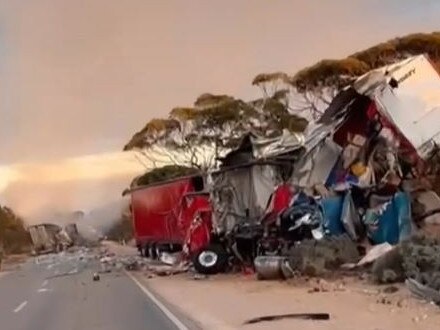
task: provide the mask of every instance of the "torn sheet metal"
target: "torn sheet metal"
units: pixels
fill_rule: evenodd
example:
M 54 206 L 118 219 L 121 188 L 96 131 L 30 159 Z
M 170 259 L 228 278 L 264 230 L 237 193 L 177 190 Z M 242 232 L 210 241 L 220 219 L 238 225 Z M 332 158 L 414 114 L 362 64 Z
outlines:
M 326 139 L 309 151 L 297 161 L 294 167 L 294 172 L 291 180 L 293 184 L 302 187 L 311 187 L 317 184 L 325 184 L 331 172 L 341 153 L 341 148 L 334 142 L 330 139 Z
M 342 206 L 341 215 L 341 221 L 343 226 L 345 230 L 349 236 L 353 241 L 358 241 L 362 236 L 362 225 L 358 211 L 355 205 L 353 200 L 351 191 L 349 190 L 345 195 Z
M 425 300 L 430 302 L 434 302 L 435 304 L 440 305 L 440 292 L 431 288 L 426 285 L 424 285 L 414 279 L 408 278 L 405 282 L 406 285 L 410 292 L 411 292 L 415 295 Z
M 263 214 L 270 196 L 273 192 L 273 188 L 277 183 L 273 166 L 269 165 L 254 165 L 215 173 L 212 174 L 213 184 L 212 182 L 215 220 L 219 231 L 224 232 L 230 232 L 236 224 L 244 222 L 251 223 L 256 222 Z
M 343 116 L 348 107 L 360 94 L 356 90 L 356 89 L 352 87 L 348 87 L 336 95 L 332 100 L 330 104 L 322 115 L 317 122 L 321 124 L 331 124 L 335 118 Z
M 426 157 L 434 143 L 440 142 L 440 129 L 438 125 L 440 118 L 440 76 L 425 55 L 419 55 L 398 63 L 372 71 L 359 78 L 354 84 L 357 90 L 369 96 L 376 102 L 378 109 L 406 138 L 414 147 L 421 157 Z M 394 89 L 389 83 L 392 78 L 398 84 Z
M 419 55 L 417 56 L 413 56 L 398 62 L 375 69 L 368 72 L 356 79 L 356 80 L 353 84 L 353 88 L 360 94 L 370 96 L 374 94 L 378 88 L 383 88 L 389 81 L 393 77 L 395 73 L 405 69 L 410 65 L 412 65 L 414 61 L 421 57 L 426 57 L 423 55 Z
M 304 146 L 307 151 L 309 151 L 313 149 L 324 140 L 328 137 L 332 135 L 341 125 L 344 121 L 344 118 L 340 118 L 338 119 L 334 119 L 330 124 L 309 123 L 309 124 L 304 133 L 306 140 Z
M 305 139 L 304 134 L 300 133 L 292 133 L 287 130 L 283 130 L 282 135 L 272 138 L 260 138 L 252 137 L 253 154 L 255 158 L 265 158 L 278 155 L 288 153 L 300 149 L 305 143 Z
M 372 247 L 367 253 L 356 265 L 356 266 L 360 266 L 367 265 L 372 263 L 379 258 L 386 254 L 390 251 L 394 249 L 394 246 L 393 246 L 387 242 L 384 243 L 380 244 L 379 244 Z

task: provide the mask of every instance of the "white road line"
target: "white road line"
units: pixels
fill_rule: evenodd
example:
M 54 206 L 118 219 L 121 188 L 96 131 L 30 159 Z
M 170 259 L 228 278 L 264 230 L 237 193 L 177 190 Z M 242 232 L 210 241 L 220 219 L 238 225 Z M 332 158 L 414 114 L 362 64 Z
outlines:
M 41 286 L 43 288 L 48 284 L 48 280 L 44 280 Z
M 45 292 L 52 291 L 50 289 L 46 288 L 40 288 L 37 292 L 42 293 L 40 292 Z
M 14 313 L 18 313 L 21 310 L 26 306 L 28 302 L 26 301 L 23 302 L 13 310 Z
M 156 305 L 174 324 L 179 330 L 189 330 L 189 328 L 182 323 L 174 314 L 155 297 L 142 283 L 131 274 L 129 272 L 125 271 L 125 272 L 129 278 L 130 277 L 135 283 L 143 292 L 145 294 L 153 301 Z

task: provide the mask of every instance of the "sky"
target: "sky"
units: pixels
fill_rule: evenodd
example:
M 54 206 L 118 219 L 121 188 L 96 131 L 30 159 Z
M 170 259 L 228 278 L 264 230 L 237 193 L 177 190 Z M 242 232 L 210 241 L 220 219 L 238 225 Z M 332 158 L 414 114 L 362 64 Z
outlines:
M 297 0 L 224 0 L 220 1 L 192 0 L 123 0 L 0 0 L 0 164 L 46 162 L 62 158 L 120 150 L 134 132 L 142 128 L 150 118 L 166 116 L 173 106 L 191 105 L 197 96 L 205 92 L 226 93 L 247 99 L 255 96 L 259 93 L 250 83 L 253 77 L 260 72 L 281 71 L 291 73 L 322 58 L 337 58 L 387 39 L 407 33 L 439 29 L 440 1 L 380 0 L 357 1 L 345 0 L 301 1 Z

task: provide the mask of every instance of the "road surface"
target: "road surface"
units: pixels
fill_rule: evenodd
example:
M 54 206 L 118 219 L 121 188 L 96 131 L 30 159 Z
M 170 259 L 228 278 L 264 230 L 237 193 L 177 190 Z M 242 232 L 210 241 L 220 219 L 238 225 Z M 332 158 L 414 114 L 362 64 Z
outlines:
M 99 263 L 83 256 L 64 254 L 34 259 L 24 264 L 19 271 L 6 274 L 0 277 L 0 330 L 112 330 L 163 329 L 190 329 L 166 307 L 151 296 L 147 289 L 143 288 L 123 271 L 114 271 L 110 273 L 100 274 L 100 281 L 92 281 L 92 274 L 99 269 Z

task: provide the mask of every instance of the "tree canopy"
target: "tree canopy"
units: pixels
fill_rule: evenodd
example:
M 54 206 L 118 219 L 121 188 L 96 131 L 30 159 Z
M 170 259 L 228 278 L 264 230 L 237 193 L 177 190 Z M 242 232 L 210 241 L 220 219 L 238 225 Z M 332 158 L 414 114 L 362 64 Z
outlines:
M 325 86 L 339 88 L 345 86 L 358 76 L 372 70 L 408 57 L 425 53 L 429 56 L 436 68 L 440 71 L 440 32 L 435 32 L 431 33 L 418 33 L 392 39 L 388 41 L 355 53 L 343 59 L 329 60 L 323 60 L 309 67 L 303 69 L 299 71 L 290 78 L 290 84 L 300 91 L 311 90 Z
M 201 162 L 205 163 L 217 158 L 221 150 L 234 147 L 243 135 L 250 131 L 261 136 L 275 136 L 285 130 L 300 132 L 306 128 L 308 123 L 303 114 L 308 114 L 307 118 L 317 119 L 339 90 L 351 83 L 359 76 L 371 70 L 407 57 L 424 53 L 428 54 L 436 68 L 440 70 L 440 32 L 411 34 L 384 42 L 341 59 L 325 59 L 290 76 L 284 72 L 260 73 L 252 80 L 252 85 L 259 87 L 263 94 L 262 98 L 246 102 L 229 95 L 221 94 L 204 93 L 197 98 L 191 107 L 176 107 L 171 110 L 167 118 L 153 119 L 148 122 L 145 127 L 134 135 L 123 150 L 137 149 L 162 151 L 172 158 L 169 151 L 176 151 L 189 157 L 189 161 L 184 164 L 180 161 L 173 162 L 193 167 L 200 167 Z M 207 154 L 207 148 L 214 156 L 208 161 L 204 158 Z
M 211 167 L 221 153 L 227 149 L 236 147 L 244 133 L 251 131 L 258 135 L 271 136 L 282 133 L 285 129 L 296 132 L 303 131 L 307 125 L 307 120 L 297 115 L 290 113 L 284 101 L 288 93 L 280 90 L 271 97 L 259 99 L 252 102 L 246 102 L 228 95 L 220 95 L 205 93 L 199 96 L 194 102 L 193 107 L 176 107 L 171 110 L 167 118 L 161 119 L 154 119 L 148 122 L 142 130 L 136 133 L 123 150 L 144 149 L 143 155 L 150 159 L 151 152 L 165 154 L 174 164 L 195 167 Z M 173 152 L 177 152 L 181 156 L 177 156 Z M 212 157 L 207 157 L 208 153 Z M 184 157 L 187 161 L 182 161 Z

